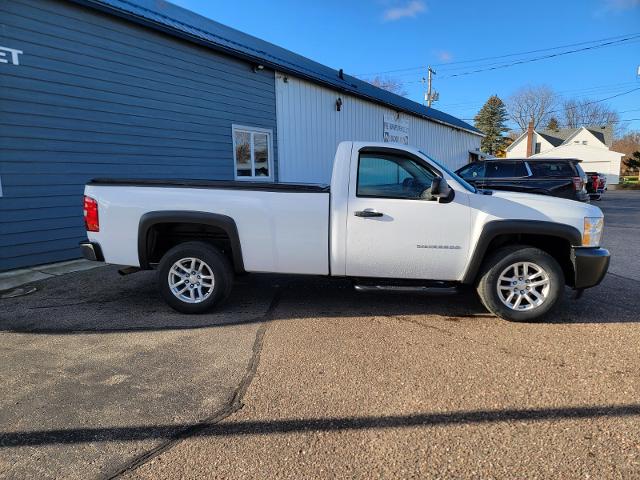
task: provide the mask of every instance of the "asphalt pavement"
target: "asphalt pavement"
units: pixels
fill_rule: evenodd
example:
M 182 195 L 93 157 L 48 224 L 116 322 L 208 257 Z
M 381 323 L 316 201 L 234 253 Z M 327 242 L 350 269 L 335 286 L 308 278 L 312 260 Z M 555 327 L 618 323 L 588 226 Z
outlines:
M 37 282 L 38 291 L 28 296 L 0 301 L 0 350 L 2 358 L 0 413 L 0 477 L 139 478 L 640 478 L 640 319 L 637 296 L 640 279 L 640 192 L 609 192 L 598 205 L 605 211 L 606 231 L 604 243 L 614 254 L 606 281 L 575 302 L 568 290 L 562 308 L 542 323 L 519 324 L 502 321 L 487 313 L 472 294 L 432 297 L 392 294 L 358 294 L 346 282 L 256 275 L 241 277 L 229 303 L 219 312 L 195 317 L 176 314 L 163 305 L 156 291 L 151 271 L 119 278 L 113 266 Z

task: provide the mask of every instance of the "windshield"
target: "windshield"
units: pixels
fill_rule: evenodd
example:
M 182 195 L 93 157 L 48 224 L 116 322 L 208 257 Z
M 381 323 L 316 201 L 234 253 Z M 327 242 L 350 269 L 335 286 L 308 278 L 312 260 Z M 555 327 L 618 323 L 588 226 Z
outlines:
M 431 161 L 438 167 L 443 170 L 467 190 L 474 193 L 479 191 L 472 185 L 455 173 L 450 170 L 445 166 L 422 151 L 419 152 Z

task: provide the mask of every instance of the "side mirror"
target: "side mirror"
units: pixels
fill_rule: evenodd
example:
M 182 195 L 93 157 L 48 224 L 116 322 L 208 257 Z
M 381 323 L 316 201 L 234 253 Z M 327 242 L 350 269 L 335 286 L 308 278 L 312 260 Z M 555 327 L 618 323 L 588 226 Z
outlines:
M 431 189 L 431 193 L 432 197 L 439 199 L 448 199 L 452 192 L 451 188 L 448 184 L 444 178 L 440 177 L 437 177 L 432 180 Z

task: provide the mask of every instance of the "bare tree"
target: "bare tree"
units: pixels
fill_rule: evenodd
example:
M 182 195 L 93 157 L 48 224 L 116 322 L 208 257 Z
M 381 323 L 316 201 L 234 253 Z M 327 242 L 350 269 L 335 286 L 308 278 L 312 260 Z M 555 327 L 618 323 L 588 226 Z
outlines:
M 366 81 L 371 84 L 377 87 L 402 96 L 406 96 L 407 92 L 404 87 L 404 84 L 399 80 L 394 78 L 388 77 L 383 77 L 377 76 L 372 79 Z
M 516 122 L 522 131 L 526 130 L 530 121 L 533 121 L 534 129 L 541 125 L 546 125 L 549 121 L 557 103 L 557 96 L 550 87 L 542 85 L 543 86 L 526 86 L 515 92 L 507 101 L 507 109 L 511 118 Z
M 562 110 L 565 126 L 572 128 L 577 128 L 583 126 L 595 126 L 616 125 L 619 121 L 619 116 L 617 112 L 606 105 L 585 99 L 572 99 L 565 101 L 562 105 Z

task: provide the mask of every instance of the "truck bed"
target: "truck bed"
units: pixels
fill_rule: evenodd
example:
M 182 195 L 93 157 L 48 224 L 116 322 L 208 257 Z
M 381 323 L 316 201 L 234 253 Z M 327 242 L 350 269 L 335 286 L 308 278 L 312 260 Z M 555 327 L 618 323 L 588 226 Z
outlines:
M 242 256 L 245 270 L 251 272 L 275 272 L 325 275 L 329 274 L 329 187 L 320 185 L 201 180 L 129 179 L 94 179 L 86 185 L 85 194 L 98 201 L 100 214 L 100 232 L 88 232 L 89 239 L 100 244 L 106 261 L 110 263 L 136 266 L 140 264 L 138 253 L 138 236 L 140 220 L 144 214 L 157 211 L 213 213 L 230 217 L 235 222 L 242 248 Z

